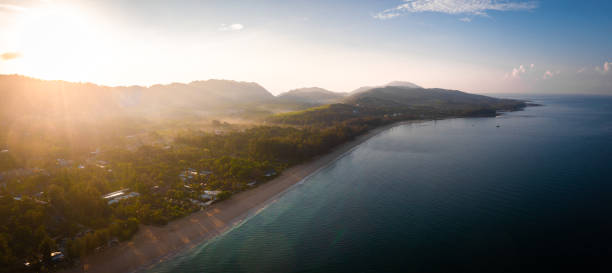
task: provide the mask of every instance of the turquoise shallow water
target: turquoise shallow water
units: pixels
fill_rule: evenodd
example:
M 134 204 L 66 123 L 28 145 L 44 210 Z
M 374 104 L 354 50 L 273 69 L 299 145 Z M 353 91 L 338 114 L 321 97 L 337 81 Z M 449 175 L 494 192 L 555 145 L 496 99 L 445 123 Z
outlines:
M 397 126 L 372 138 L 287 193 L 264 210 L 228 233 L 156 266 L 146 272 L 558 272 L 568 270 L 612 272 L 612 203 L 612 97 L 576 96 L 527 96 L 532 100 L 546 105 L 506 114 L 496 118 L 464 118 Z

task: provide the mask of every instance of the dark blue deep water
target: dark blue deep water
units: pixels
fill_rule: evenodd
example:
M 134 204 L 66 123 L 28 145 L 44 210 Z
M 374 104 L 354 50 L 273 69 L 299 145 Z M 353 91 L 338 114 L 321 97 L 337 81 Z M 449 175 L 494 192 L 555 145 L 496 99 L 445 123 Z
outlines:
M 525 96 L 543 106 L 505 114 L 496 118 L 463 118 L 398 126 L 372 138 L 287 193 L 264 210 L 228 233 L 152 268 L 149 272 L 562 272 L 612 272 L 612 96 Z

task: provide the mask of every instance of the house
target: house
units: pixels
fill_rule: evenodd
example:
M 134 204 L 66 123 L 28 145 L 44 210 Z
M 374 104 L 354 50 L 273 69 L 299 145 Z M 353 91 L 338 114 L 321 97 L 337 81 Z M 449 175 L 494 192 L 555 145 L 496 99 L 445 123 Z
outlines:
M 120 202 L 119 201 L 135 197 L 139 196 L 140 194 L 136 192 L 132 192 L 126 195 L 124 191 L 122 194 L 119 194 L 115 196 L 116 197 L 110 199 L 107 203 L 109 205 L 116 203 Z M 104 199 L 108 199 L 110 198 L 106 198 Z M 112 192 L 111 194 L 113 194 Z
M 199 196 L 203 199 L 214 200 L 215 200 L 217 195 L 221 193 L 221 191 L 207 191 L 209 190 L 203 192 L 205 193 Z
M 108 200 L 108 205 L 119 202 L 121 200 L 131 198 L 139 195 L 140 194 L 136 192 L 132 192 L 128 194 L 126 194 L 129 190 L 127 187 L 126 189 L 122 189 L 118 191 L 112 192 L 102 196 L 102 198 Z
M 202 202 L 194 199 L 189 199 L 191 202 L 192 203 L 197 205 L 201 207 L 206 207 L 213 203 L 215 201 L 211 200 L 206 202 Z
M 126 191 L 130 190 L 126 188 L 127 189 L 123 189 L 113 192 L 107 194 L 102 196 L 103 199 L 111 199 L 124 195 Z
M 60 262 L 64 260 L 65 258 L 64 254 L 62 252 L 58 251 L 54 252 L 53 251 L 50 255 L 51 257 L 51 261 L 54 262 Z
M 179 174 L 180 179 L 184 182 L 189 179 L 189 180 L 195 178 L 193 177 L 198 175 L 198 171 L 192 168 L 189 168 L 183 171 L 183 172 Z

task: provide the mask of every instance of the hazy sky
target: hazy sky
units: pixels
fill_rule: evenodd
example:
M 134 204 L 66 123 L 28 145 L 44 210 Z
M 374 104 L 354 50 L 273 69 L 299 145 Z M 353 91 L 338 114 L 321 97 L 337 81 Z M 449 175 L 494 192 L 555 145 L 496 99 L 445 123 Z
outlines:
M 366 85 L 376 85 L 395 80 L 410 81 L 425 87 L 441 87 L 481 93 L 505 92 L 558 93 L 565 92 L 612 93 L 612 1 L 444 0 L 303 0 L 299 1 L 283 0 L 203 1 L 187 0 L 0 0 L 0 74 L 22 74 L 39 78 L 84 81 L 110 85 L 149 85 L 157 83 L 184 82 L 214 78 L 257 82 L 275 94 L 295 88 L 317 86 L 336 91 L 348 91 Z

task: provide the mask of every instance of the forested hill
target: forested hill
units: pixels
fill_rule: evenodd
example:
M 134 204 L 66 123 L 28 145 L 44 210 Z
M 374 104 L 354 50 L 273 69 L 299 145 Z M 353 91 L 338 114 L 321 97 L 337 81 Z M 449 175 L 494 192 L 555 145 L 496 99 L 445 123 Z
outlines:
M 471 94 L 455 90 L 450 90 L 434 88 L 433 89 L 415 88 L 395 86 L 387 86 L 389 87 L 376 88 L 349 96 L 342 102 L 353 105 L 359 105 L 364 107 L 401 109 L 422 107 L 452 110 L 470 109 L 476 107 L 490 108 L 497 110 L 510 110 L 516 107 L 523 107 L 521 101 L 494 98 L 482 95 Z
M 329 104 L 330 103 L 338 102 L 346 96 L 346 93 L 340 93 L 334 92 L 321 88 L 315 87 L 307 88 L 295 89 L 281 94 L 277 96 L 277 99 L 282 102 L 297 103 L 301 103 L 315 105 Z
M 164 115 L 181 111 L 209 111 L 222 110 L 247 104 L 266 102 L 275 99 L 272 94 L 256 83 L 219 80 L 195 81 L 187 84 L 183 83 L 176 83 L 146 87 L 139 86 L 121 87 L 113 87 L 103 86 L 87 83 L 77 83 L 62 81 L 48 81 L 14 75 L 0 75 L 0 115 L 7 117 L 16 117 L 36 115 L 49 116 L 57 116 L 74 115 L 97 118 L 102 116 L 126 114 L 130 113 Z
M 495 98 L 481 95 L 471 94 L 454 90 L 414 88 L 395 86 L 387 86 L 373 89 L 348 96 L 339 103 L 314 108 L 301 111 L 277 114 L 269 118 L 270 122 L 282 124 L 303 125 L 331 125 L 338 122 L 357 121 L 368 119 L 403 120 L 416 119 L 432 119 L 462 116 L 494 116 L 499 111 L 505 111 L 518 110 L 526 106 L 525 101 Z
M 405 81 L 393 81 L 381 86 L 363 86 L 348 93 L 352 95 L 368 91 L 373 89 L 387 87 L 395 87 L 416 88 L 423 88 L 413 83 Z

